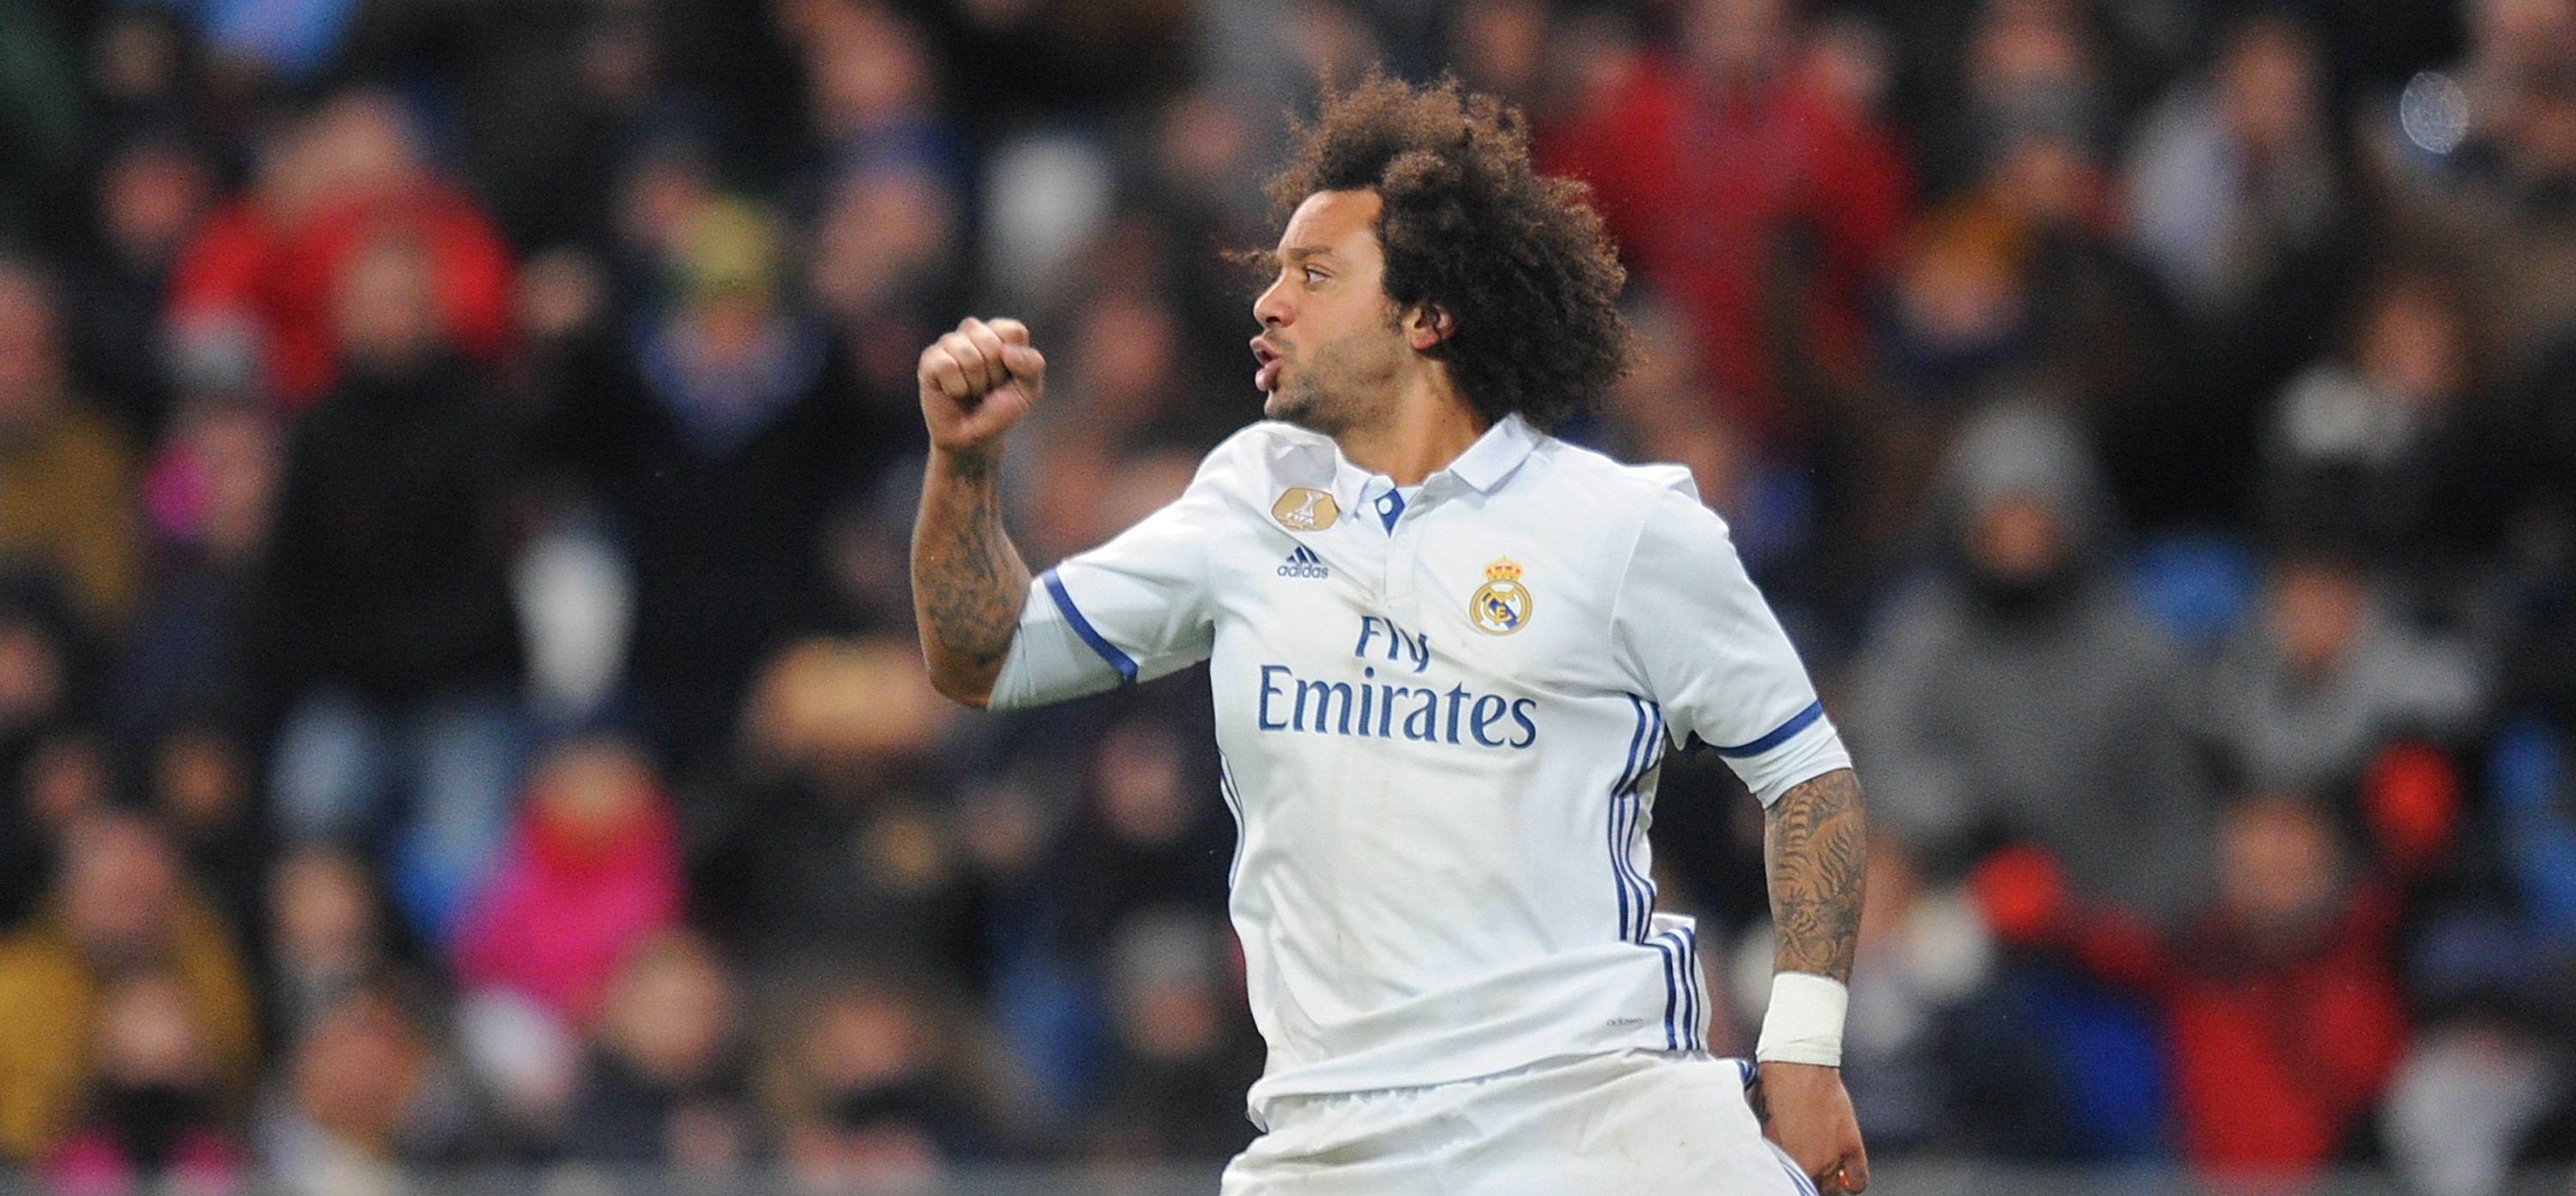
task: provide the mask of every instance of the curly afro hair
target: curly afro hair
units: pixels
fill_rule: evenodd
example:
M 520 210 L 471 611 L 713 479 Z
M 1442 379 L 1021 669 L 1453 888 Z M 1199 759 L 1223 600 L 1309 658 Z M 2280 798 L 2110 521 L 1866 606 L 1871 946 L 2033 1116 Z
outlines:
M 1521 114 L 1492 97 L 1466 93 L 1453 77 L 1422 89 L 1374 71 L 1354 88 L 1326 95 L 1314 123 L 1292 122 L 1294 148 L 1289 163 L 1267 186 L 1282 219 L 1313 192 L 1373 190 L 1384 206 L 1375 232 L 1385 251 L 1384 290 L 1399 309 L 1427 306 L 1448 313 L 1456 330 L 1429 352 L 1445 361 L 1464 396 L 1489 421 L 1517 412 L 1541 430 L 1589 407 L 1630 368 L 1631 333 L 1616 304 L 1626 274 L 1581 181 L 1538 175 L 1531 163 Z

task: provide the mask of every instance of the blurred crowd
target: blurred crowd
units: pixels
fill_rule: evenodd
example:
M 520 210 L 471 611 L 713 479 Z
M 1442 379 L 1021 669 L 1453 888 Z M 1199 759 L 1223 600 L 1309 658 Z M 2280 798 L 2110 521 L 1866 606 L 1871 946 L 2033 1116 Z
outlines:
M 1032 1159 L 1104 1167 L 1225 1157 L 1251 1138 L 1240 1097 L 1261 1066 L 1223 901 L 1231 845 L 1198 673 L 1030 715 L 973 716 L 930 692 L 913 645 L 905 555 L 922 441 L 911 374 L 918 349 L 968 312 L 1024 316 L 1054 361 L 1048 401 L 1012 447 L 1010 517 L 1034 565 L 1098 542 L 1177 492 L 1215 439 L 1255 417 L 1247 279 L 1224 254 L 1274 239 L 1260 183 L 1319 87 L 1369 70 L 1459 79 L 1518 104 L 1540 162 L 1588 181 L 1629 262 L 1639 369 L 1567 436 L 1628 458 L 1686 462 L 1805 652 L 1870 789 L 1873 849 L 1845 1072 L 1876 1154 L 2185 1167 L 2229 1185 L 2282 1190 L 2328 1165 L 2377 1164 L 2425 1196 L 2484 1196 L 2516 1168 L 2576 1158 L 2576 0 L 833 0 L 0 0 L 0 1145 L 0 1170 L 68 1192 L 235 1191 L 265 1172 L 310 1193 L 388 1192 L 422 1169 L 490 1166 L 784 1175 L 813 1192 Z M 1654 836 L 1661 891 L 1718 943 L 1719 1046 L 1746 1049 L 1769 969 L 1757 808 L 1707 751 L 1667 760 Z

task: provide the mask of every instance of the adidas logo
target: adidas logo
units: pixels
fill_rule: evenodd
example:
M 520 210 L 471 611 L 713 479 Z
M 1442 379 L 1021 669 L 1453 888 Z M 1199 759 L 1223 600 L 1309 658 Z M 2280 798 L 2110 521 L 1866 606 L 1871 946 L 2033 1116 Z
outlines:
M 1301 544 L 1292 551 L 1277 570 L 1278 576 L 1295 578 L 1326 579 L 1330 577 L 1330 570 L 1311 549 Z

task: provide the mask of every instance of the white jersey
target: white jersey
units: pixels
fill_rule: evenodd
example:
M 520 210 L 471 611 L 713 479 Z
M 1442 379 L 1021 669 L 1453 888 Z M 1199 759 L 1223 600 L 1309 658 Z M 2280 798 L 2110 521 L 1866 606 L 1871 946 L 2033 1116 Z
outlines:
M 1182 497 L 1107 543 L 1037 578 L 992 700 L 995 708 L 1029 707 L 1210 662 L 1224 796 L 1239 826 L 1229 908 L 1245 952 L 1250 1003 L 1270 1055 L 1251 1107 L 1285 1096 L 1423 1086 L 1491 1075 L 1556 1057 L 1703 1047 L 1708 1012 L 1690 920 L 1656 912 L 1647 834 L 1661 753 L 1693 736 L 1715 746 L 1766 805 L 1795 783 L 1848 764 L 1796 655 L 1682 468 L 1632 467 L 1536 433 L 1512 416 L 1407 496 L 1343 458 L 1331 438 L 1281 423 L 1254 424 L 1213 450 Z

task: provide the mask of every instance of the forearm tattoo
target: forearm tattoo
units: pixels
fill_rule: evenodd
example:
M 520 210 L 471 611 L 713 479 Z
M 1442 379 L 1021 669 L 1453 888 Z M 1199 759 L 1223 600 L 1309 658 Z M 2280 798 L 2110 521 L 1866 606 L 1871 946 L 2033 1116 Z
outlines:
M 971 681 L 971 688 L 988 692 L 1012 643 L 1030 583 L 1030 573 L 1004 530 L 1001 515 L 996 454 L 957 453 L 931 466 L 932 476 L 926 481 L 912 545 L 912 586 L 921 636 L 934 676 Z
M 1852 970 L 1864 892 L 1865 833 L 1862 791 L 1854 773 L 1846 767 L 1793 786 L 1766 814 L 1765 855 L 1777 940 L 1774 970 L 1816 973 L 1847 983 Z

